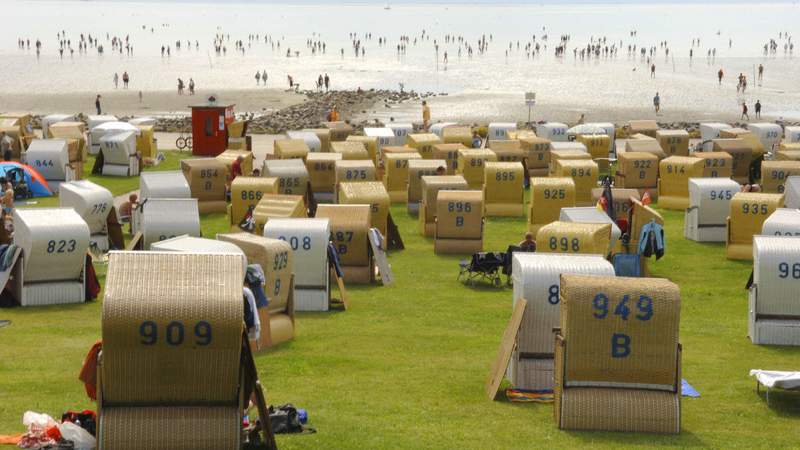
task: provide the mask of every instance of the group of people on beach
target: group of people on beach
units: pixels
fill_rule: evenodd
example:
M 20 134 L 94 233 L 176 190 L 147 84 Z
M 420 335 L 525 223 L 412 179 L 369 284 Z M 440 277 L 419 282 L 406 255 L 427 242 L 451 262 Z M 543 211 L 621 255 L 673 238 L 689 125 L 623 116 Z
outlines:
M 127 71 L 124 71 L 122 75 L 121 79 L 123 83 L 123 89 L 128 89 L 130 80 L 130 77 Z M 119 85 L 120 78 L 119 74 L 115 72 L 112 78 L 115 90 L 116 89 L 117 89 Z
M 268 79 L 268 75 L 265 69 L 260 72 L 257 70 L 255 73 L 255 78 L 257 85 L 258 87 L 263 80 L 263 84 L 266 88 Z
M 179 96 L 184 94 L 184 90 L 186 86 L 184 82 L 181 78 L 177 78 L 177 86 Z M 195 83 L 192 77 L 189 80 L 188 87 L 189 95 L 194 95 L 195 93 Z

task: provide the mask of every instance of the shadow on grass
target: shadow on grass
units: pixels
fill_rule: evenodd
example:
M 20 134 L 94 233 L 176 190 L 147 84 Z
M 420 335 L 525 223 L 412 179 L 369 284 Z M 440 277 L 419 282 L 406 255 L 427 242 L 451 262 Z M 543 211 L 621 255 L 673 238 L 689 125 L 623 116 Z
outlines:
M 753 395 L 757 397 L 766 404 L 767 408 L 778 416 L 781 417 L 795 418 L 800 417 L 800 391 L 791 391 L 779 389 L 773 389 L 769 391 L 769 401 L 767 404 L 767 392 L 765 388 L 761 388 L 760 392 L 754 388 Z
M 584 442 L 584 445 L 595 447 L 599 444 L 607 444 L 621 447 L 640 446 L 680 446 L 681 448 L 692 447 L 706 447 L 707 445 L 697 436 L 693 433 L 682 429 L 680 434 L 671 435 L 667 434 L 634 433 L 626 432 L 607 432 L 585 431 L 561 430 L 571 437 Z

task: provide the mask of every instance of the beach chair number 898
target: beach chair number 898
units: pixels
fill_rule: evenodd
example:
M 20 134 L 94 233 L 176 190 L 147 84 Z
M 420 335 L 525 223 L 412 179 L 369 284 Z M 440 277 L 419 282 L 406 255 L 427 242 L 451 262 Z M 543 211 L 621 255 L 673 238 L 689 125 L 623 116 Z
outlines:
M 173 321 L 165 326 L 164 342 L 170 346 L 178 346 L 183 344 L 185 336 L 184 324 L 177 321 Z M 139 333 L 141 337 L 140 344 L 150 346 L 157 344 L 159 338 L 158 333 L 158 325 L 153 321 L 144 321 L 139 327 Z M 205 321 L 200 321 L 195 324 L 193 328 L 195 339 L 194 344 L 197 346 L 206 346 L 210 344 L 212 340 L 212 329 L 211 324 Z

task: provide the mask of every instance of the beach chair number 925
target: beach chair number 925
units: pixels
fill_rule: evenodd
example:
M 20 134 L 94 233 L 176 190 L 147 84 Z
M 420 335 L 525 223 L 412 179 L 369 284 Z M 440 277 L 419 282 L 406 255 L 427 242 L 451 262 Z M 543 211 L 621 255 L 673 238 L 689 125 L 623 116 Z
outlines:
M 185 327 L 184 323 L 177 321 L 172 321 L 165 326 L 163 340 L 168 346 L 181 346 L 185 341 Z M 139 325 L 140 344 L 147 346 L 157 345 L 159 339 L 159 328 L 156 322 L 152 321 L 144 321 Z M 212 341 L 212 327 L 210 323 L 205 321 L 199 321 L 193 326 L 194 346 L 208 346 Z

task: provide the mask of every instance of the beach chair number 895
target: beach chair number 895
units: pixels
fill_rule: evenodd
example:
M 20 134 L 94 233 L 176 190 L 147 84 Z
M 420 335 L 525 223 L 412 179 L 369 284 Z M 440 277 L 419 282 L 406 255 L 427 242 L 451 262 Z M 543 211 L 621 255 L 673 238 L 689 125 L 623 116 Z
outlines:
M 172 321 L 164 328 L 164 342 L 170 346 L 178 346 L 183 344 L 185 339 L 185 328 L 183 322 Z M 148 346 L 156 345 L 159 339 L 158 332 L 158 325 L 153 321 L 145 321 L 140 324 L 139 331 L 141 338 L 140 344 Z M 195 338 L 194 343 L 197 346 L 208 346 L 212 341 L 212 329 L 211 324 L 205 321 L 198 321 L 193 328 Z

